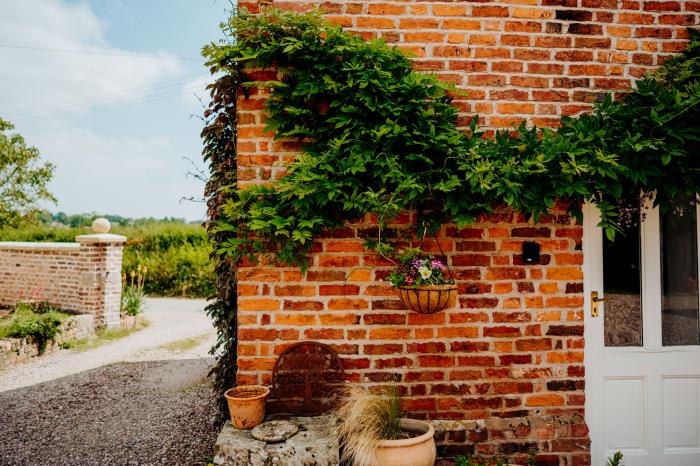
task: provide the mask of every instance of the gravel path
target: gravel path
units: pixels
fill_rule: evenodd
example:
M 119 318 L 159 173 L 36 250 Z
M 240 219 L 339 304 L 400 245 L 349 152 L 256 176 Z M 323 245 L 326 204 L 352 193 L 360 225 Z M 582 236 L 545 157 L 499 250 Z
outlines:
M 204 465 L 213 454 L 213 446 L 218 432 L 215 428 L 216 404 L 206 375 L 213 361 L 207 354 L 215 336 L 211 323 L 202 311 L 204 300 L 149 299 L 145 315 L 151 322 L 150 326 L 129 336 L 94 349 L 79 353 L 65 350 L 7 370 L 0 373 L 0 465 Z M 192 337 L 198 343 L 193 349 L 176 343 Z
M 151 323 L 147 328 L 89 351 L 81 352 L 62 350 L 0 372 L 0 392 L 28 386 L 122 361 L 137 361 L 187 359 L 206 357 L 215 340 L 215 331 L 210 320 L 203 312 L 205 300 L 197 300 L 162 298 L 148 298 L 146 304 L 144 315 Z M 197 347 L 184 351 L 172 351 L 161 346 L 192 337 L 201 337 L 202 341 Z

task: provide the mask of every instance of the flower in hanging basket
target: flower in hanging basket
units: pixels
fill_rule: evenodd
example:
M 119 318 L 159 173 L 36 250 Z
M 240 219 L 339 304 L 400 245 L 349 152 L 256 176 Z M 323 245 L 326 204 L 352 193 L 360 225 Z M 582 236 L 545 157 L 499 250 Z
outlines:
M 400 298 L 408 308 L 420 313 L 433 313 L 443 309 L 456 299 L 456 286 L 453 279 L 448 274 L 446 264 L 440 259 L 424 254 L 417 248 L 408 248 L 397 257 L 398 264 L 395 270 L 389 275 L 388 279 L 394 287 L 398 289 Z

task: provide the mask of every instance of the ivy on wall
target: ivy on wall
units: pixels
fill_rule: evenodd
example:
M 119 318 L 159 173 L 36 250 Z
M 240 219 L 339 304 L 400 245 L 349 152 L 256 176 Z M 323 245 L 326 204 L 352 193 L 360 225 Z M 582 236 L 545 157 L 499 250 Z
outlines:
M 205 114 L 205 126 L 201 134 L 204 147 L 203 154 L 205 162 L 209 164 L 210 176 L 205 189 L 205 196 L 207 200 L 207 221 L 205 225 L 213 249 L 211 255 L 216 277 L 215 284 L 217 292 L 211 299 L 205 310 L 212 319 L 217 330 L 217 341 L 209 353 L 218 356 L 217 364 L 212 368 L 210 375 L 214 375 L 214 387 L 219 396 L 221 414 L 226 412 L 226 403 L 223 392 L 234 384 L 237 367 L 236 360 L 237 304 L 235 263 L 226 253 L 221 251 L 221 246 L 236 236 L 233 232 L 217 227 L 227 221 L 221 217 L 222 207 L 233 198 L 231 188 L 236 186 L 237 167 L 236 146 L 236 97 L 240 86 L 239 75 L 230 69 L 228 74 L 219 77 L 213 84 L 208 86 L 211 100 Z M 217 67 L 212 67 L 212 73 L 217 73 Z
M 499 131 L 492 139 L 482 137 L 474 118 L 467 132 L 457 128 L 457 109 L 449 104 L 456 90 L 431 75 L 413 71 L 409 58 L 379 40 L 367 42 L 322 19 L 317 13 L 301 14 L 270 9 L 257 16 L 241 10 L 223 27 L 233 40 L 207 46 L 203 52 L 215 70 L 235 74 L 249 70 L 274 69 L 279 79 L 244 83 L 273 90 L 267 104 L 267 129 L 275 132 L 276 137 L 303 140 L 303 152 L 291 166 L 287 177 L 268 185 L 236 189 L 230 185 L 231 196 L 222 205 L 217 230 L 231 233 L 218 247 L 235 262 L 269 253 L 279 262 L 306 267 L 313 237 L 366 213 L 376 214 L 384 225 L 404 209 L 418 209 L 420 222 L 434 228 L 450 220 L 462 226 L 502 205 L 538 219 L 559 199 L 568 202 L 570 213 L 580 218 L 582 202 L 596 202 L 602 213 L 601 225 L 610 237 L 620 230 L 620 214 L 635 205 L 636 192 L 657 192 L 655 200 L 664 209 L 671 208 L 676 195 L 695 193 L 700 181 L 700 158 L 697 153 L 700 90 L 699 33 L 692 31 L 688 50 L 656 73 L 639 81 L 636 90 L 617 102 L 608 97 L 589 115 L 563 119 L 557 131 L 520 128 L 515 131 Z

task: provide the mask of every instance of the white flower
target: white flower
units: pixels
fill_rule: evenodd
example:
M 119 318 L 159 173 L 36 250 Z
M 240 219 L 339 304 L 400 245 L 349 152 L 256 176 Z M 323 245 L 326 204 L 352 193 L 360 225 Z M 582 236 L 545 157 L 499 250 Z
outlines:
M 432 272 L 430 269 L 425 266 L 423 266 L 419 268 L 418 271 L 423 279 L 427 279 L 431 276 Z

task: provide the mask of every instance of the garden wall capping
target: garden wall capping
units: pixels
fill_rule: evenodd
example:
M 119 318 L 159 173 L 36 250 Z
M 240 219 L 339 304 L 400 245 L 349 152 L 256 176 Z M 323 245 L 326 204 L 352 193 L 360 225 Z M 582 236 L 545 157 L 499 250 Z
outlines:
M 76 242 L 83 244 L 90 243 L 114 243 L 116 244 L 125 243 L 127 239 L 125 236 L 118 235 L 106 233 L 102 234 L 96 234 L 80 235 L 76 237 Z
M 0 249 L 27 249 L 50 250 L 72 250 L 81 248 L 79 243 L 55 242 L 38 243 L 32 242 L 0 242 Z

